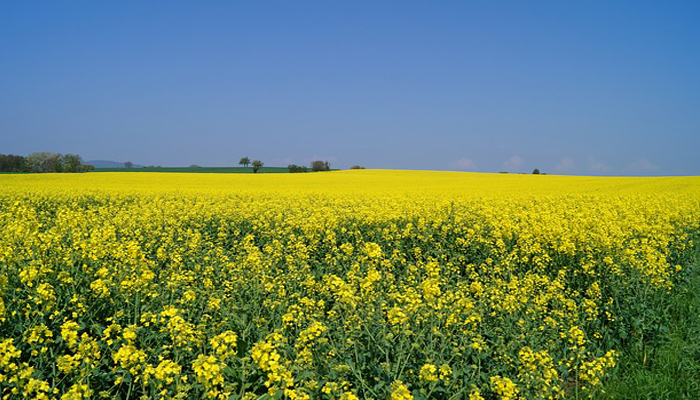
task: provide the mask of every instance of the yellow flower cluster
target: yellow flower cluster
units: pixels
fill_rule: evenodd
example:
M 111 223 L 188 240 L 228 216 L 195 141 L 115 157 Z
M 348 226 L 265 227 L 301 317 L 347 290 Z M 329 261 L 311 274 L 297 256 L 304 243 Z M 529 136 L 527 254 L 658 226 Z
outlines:
M 391 388 L 392 390 L 390 398 L 392 400 L 413 400 L 414 397 L 403 382 L 399 380 L 397 380 L 391 383 Z
M 208 396 L 212 397 L 216 397 L 216 395 L 212 395 L 212 389 L 224 383 L 223 370 L 226 366 L 226 364 L 219 361 L 215 356 L 200 354 L 193 363 L 193 369 L 199 382 L 207 389 Z M 219 394 L 218 391 L 213 393 Z
M 385 398 L 554 399 L 577 393 L 594 396 L 607 382 L 616 362 L 620 344 L 657 334 L 649 324 L 633 324 L 672 296 L 696 245 L 700 227 L 700 177 L 610 178 L 361 170 L 312 174 L 191 174 L 115 173 L 0 175 L 0 391 L 4 399 L 157 398 L 163 399 L 234 398 L 342 399 Z
M 236 347 L 237 335 L 233 331 L 228 330 L 214 337 L 209 341 L 218 358 L 223 360 L 228 358 L 234 355 L 236 351 Z
M 490 378 L 491 385 L 494 392 L 498 395 L 500 400 L 512 400 L 516 398 L 519 391 L 519 389 L 513 381 L 506 377 L 502 377 L 499 375 Z
M 288 395 L 286 391 L 291 389 L 294 385 L 294 379 L 291 372 L 288 368 L 289 363 L 282 360 L 277 348 L 283 345 L 285 341 L 283 336 L 278 333 L 273 333 L 268 335 L 265 341 L 257 342 L 254 346 L 251 351 L 252 358 L 262 371 L 266 373 L 267 379 L 264 384 L 269 388 L 270 395 L 274 395 L 280 389 Z
M 546 350 L 535 352 L 529 347 L 523 347 L 518 354 L 520 365 L 518 377 L 521 383 L 525 388 L 533 393 L 535 398 L 546 399 L 551 399 L 559 397 L 561 383 L 561 379 L 552 359 Z
M 421 380 L 430 381 L 437 381 L 438 379 L 437 372 L 437 368 L 435 365 L 431 364 L 425 364 L 420 370 L 419 377 Z
M 78 329 L 81 327 L 76 322 L 72 321 L 66 321 L 61 327 L 61 335 L 63 339 L 67 344 L 69 348 L 74 348 L 78 341 Z

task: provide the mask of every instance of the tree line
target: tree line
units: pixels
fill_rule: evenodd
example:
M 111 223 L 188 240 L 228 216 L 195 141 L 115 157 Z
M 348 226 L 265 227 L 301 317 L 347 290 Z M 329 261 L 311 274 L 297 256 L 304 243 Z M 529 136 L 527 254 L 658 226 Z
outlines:
M 48 173 L 71 172 L 82 172 L 94 170 L 94 166 L 87 164 L 83 164 L 83 160 L 79 155 L 71 154 L 63 154 L 48 152 L 34 152 L 25 157 L 24 156 L 8 154 L 0 154 L 0 172 Z
M 310 163 L 310 168 L 294 164 L 291 164 L 287 167 L 290 173 L 297 173 L 313 171 L 315 172 L 326 171 L 330 171 L 330 163 L 327 161 L 315 160 Z M 255 160 L 251 161 L 249 157 L 242 157 L 239 161 L 239 165 L 242 165 L 243 167 L 247 167 L 251 165 L 255 174 L 264 164 L 261 160 Z
M 330 171 L 330 163 L 327 161 L 315 160 L 310 163 L 310 169 L 305 166 L 301 166 L 294 164 L 288 165 L 288 169 L 290 173 L 297 173 L 313 171 L 313 172 Z

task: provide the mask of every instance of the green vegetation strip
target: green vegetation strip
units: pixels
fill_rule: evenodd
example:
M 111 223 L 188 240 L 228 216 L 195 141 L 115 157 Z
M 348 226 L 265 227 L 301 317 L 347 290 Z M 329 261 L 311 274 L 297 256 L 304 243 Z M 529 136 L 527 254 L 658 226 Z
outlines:
M 98 168 L 93 171 L 96 172 L 166 172 L 189 173 L 253 173 L 253 169 L 250 167 L 136 167 L 134 168 Z M 290 171 L 285 167 L 261 167 L 257 173 L 287 173 Z
M 622 353 L 617 377 L 610 382 L 605 394 L 600 398 L 624 399 L 700 399 L 700 243 L 697 237 L 695 259 L 687 265 L 688 270 L 684 280 L 677 286 L 676 296 L 671 297 L 665 306 L 667 317 L 667 324 L 659 328 L 667 331 L 656 346 L 652 343 L 631 343 L 628 349 Z

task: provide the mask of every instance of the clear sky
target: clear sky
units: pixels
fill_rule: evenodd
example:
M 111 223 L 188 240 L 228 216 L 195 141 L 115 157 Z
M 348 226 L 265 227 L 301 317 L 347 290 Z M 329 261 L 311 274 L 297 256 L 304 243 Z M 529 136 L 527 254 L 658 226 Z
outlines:
M 314 159 L 330 160 L 332 167 L 345 168 L 357 164 L 372 168 L 529 172 L 538 167 L 542 172 L 590 175 L 700 175 L 700 2 L 694 1 L 328 1 L 10 1 L 0 2 L 0 153 L 26 155 L 37 150 L 79 154 L 86 160 L 99 159 L 168 166 L 231 166 L 245 155 L 270 165 L 307 164 Z

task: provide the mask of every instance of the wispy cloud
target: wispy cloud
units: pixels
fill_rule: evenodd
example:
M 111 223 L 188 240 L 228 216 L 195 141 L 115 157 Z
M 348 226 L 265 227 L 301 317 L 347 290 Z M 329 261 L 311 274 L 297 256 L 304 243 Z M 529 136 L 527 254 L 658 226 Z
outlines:
M 609 169 L 608 165 L 592 156 L 591 155 L 588 159 L 588 167 L 591 172 L 594 172 L 599 173 L 608 171 Z
M 653 163 L 647 158 L 642 157 L 636 160 L 628 165 L 628 169 L 632 171 L 637 173 L 654 172 L 659 170 L 659 167 Z
M 523 159 L 519 156 L 517 155 L 513 155 L 507 160 L 503 163 L 503 167 L 510 172 L 514 172 L 520 168 L 524 163 Z
M 474 161 L 472 159 L 465 157 L 461 157 L 461 158 L 452 163 L 452 167 L 453 167 L 460 170 L 465 170 L 474 169 L 476 165 Z
M 561 173 L 569 173 L 575 170 L 575 163 L 573 159 L 569 157 L 565 157 L 561 159 L 561 160 L 554 168 L 555 171 Z

